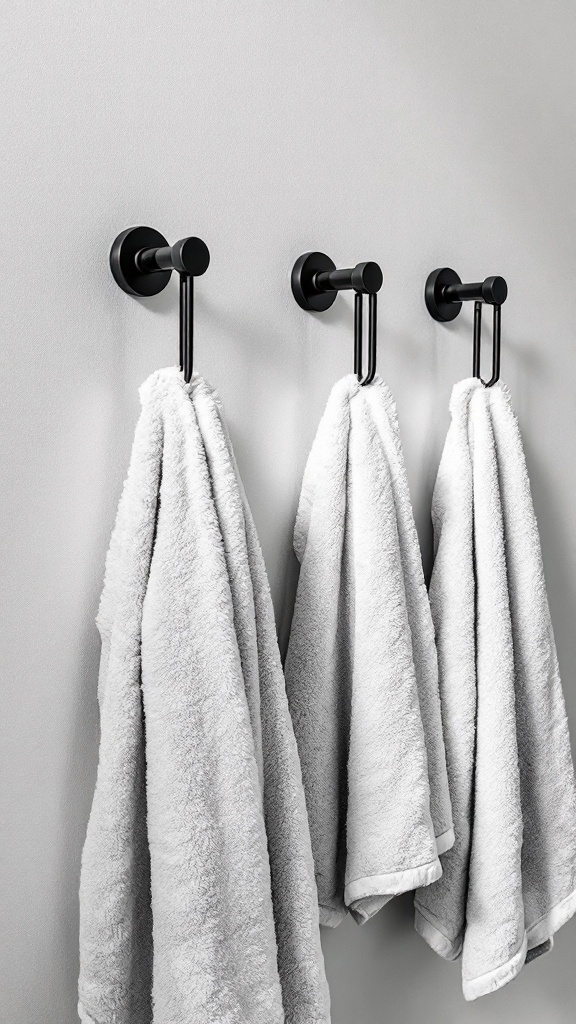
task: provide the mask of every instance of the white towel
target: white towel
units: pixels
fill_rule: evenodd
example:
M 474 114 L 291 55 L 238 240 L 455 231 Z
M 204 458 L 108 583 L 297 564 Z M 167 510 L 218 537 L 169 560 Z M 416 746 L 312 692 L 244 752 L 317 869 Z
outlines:
M 352 375 L 335 384 L 306 465 L 293 543 L 301 568 L 286 665 L 286 684 L 302 766 L 314 856 L 321 923 L 336 926 L 349 910 L 360 924 L 376 913 L 392 896 L 440 877 L 439 854 L 454 842 L 440 715 L 434 634 L 407 485 L 393 399 L 381 378 L 362 388 Z
M 97 784 L 82 861 L 80 1017 L 87 1024 L 305 1024 L 329 1021 L 329 1002 L 319 938 L 317 901 L 302 781 L 286 697 L 265 570 L 249 509 L 243 496 L 217 396 L 199 376 L 186 386 L 176 369 L 156 372 L 140 390 L 143 408 L 107 562 L 105 585 L 98 620 L 103 646 L 100 678 L 101 742 Z
M 456 839 L 453 849 L 443 857 L 444 877 L 416 895 L 416 927 L 433 948 L 447 960 L 463 956 L 463 993 L 469 1001 L 499 988 L 516 976 L 524 963 L 550 948 L 552 935 L 576 910 L 576 794 L 567 723 L 545 586 L 538 534 L 520 435 L 507 388 L 500 383 L 487 390 L 476 378 L 455 385 L 451 402 L 452 420 L 438 474 L 433 503 L 436 554 L 430 593 L 439 654 L 440 688 Z

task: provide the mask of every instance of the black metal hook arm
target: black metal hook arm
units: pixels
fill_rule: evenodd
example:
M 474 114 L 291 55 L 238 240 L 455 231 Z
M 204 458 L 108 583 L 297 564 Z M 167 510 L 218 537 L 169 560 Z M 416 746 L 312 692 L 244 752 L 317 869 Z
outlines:
M 204 274 L 210 263 L 210 254 L 206 245 L 201 239 L 192 236 L 180 240 L 171 246 L 159 232 L 147 227 L 134 227 L 124 231 L 114 241 L 110 254 L 110 264 L 113 275 L 119 286 L 130 295 L 149 296 L 162 292 L 169 280 L 173 270 L 180 275 L 180 312 L 179 361 L 186 383 L 190 382 L 193 371 L 193 278 Z
M 180 369 L 183 373 L 185 382 L 189 383 L 191 379 L 193 370 L 193 277 L 188 274 L 180 274 L 180 301 L 179 305 L 180 341 Z
M 363 295 L 360 291 L 355 293 L 354 340 L 354 370 L 359 382 L 363 386 L 370 384 L 374 379 L 376 372 L 377 344 L 377 293 L 368 293 L 369 316 L 368 321 L 368 369 L 365 377 L 363 377 Z
M 376 371 L 377 343 L 377 293 L 383 284 L 383 276 L 379 265 L 370 261 L 357 264 L 354 268 L 338 270 L 332 260 L 323 253 L 313 252 L 302 254 L 294 265 L 291 280 L 293 295 L 303 309 L 318 312 L 326 311 L 334 302 L 338 291 L 355 290 L 354 325 L 354 370 L 361 385 L 367 385 L 373 381 Z M 362 377 L 363 320 L 363 295 L 368 294 L 368 366 L 366 377 Z
M 488 277 L 483 282 L 471 283 L 462 283 L 458 275 L 450 268 L 440 268 L 431 273 L 427 280 L 425 290 L 425 303 L 430 314 L 436 321 L 447 322 L 456 318 L 460 311 L 464 301 L 474 300 L 473 367 L 473 375 L 481 380 L 486 387 L 491 387 L 499 380 L 500 372 L 501 340 L 501 307 L 507 297 L 508 291 L 507 284 L 504 278 L 497 276 Z M 482 312 L 483 304 L 493 305 L 492 375 L 487 382 L 482 379 L 480 371 Z
M 475 300 L 474 319 L 473 364 L 473 376 L 481 380 L 486 387 L 491 387 L 498 381 L 500 374 L 501 332 L 501 304 L 493 304 L 493 329 L 492 352 L 492 376 L 487 382 L 481 377 L 481 339 L 482 309 L 483 303 Z

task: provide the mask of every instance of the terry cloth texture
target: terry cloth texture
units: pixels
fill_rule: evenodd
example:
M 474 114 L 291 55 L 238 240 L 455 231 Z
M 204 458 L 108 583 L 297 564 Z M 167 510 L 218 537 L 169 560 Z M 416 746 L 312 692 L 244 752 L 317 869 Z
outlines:
M 329 1001 L 319 937 L 317 900 L 301 773 L 286 697 L 264 564 L 215 392 L 198 376 L 187 386 L 174 368 L 157 372 L 141 388 L 142 411 L 108 557 L 98 623 L 103 642 L 100 676 L 101 740 L 97 784 L 81 866 L 80 1017 L 87 1024 L 306 1024 L 329 1021 Z
M 456 843 L 443 859 L 443 878 L 416 894 L 416 928 L 440 955 L 451 960 L 462 955 L 463 991 L 469 1001 L 501 987 L 517 975 L 524 963 L 550 948 L 552 935 L 576 910 L 576 795 L 566 716 L 545 585 L 538 534 L 520 435 L 507 388 L 499 383 L 487 390 L 478 379 L 467 379 L 454 386 L 451 403 L 452 418 L 432 500 L 436 552 L 430 594 L 439 654 L 440 688 Z
M 361 924 L 397 894 L 431 882 L 441 874 L 439 855 L 454 842 L 439 702 L 435 640 L 403 460 L 394 401 L 385 383 L 377 377 L 370 386 L 360 387 L 355 376 L 347 376 L 333 388 L 305 469 L 293 543 L 301 568 L 286 665 L 286 686 L 301 760 L 315 864 L 321 924 L 336 926 L 349 910 Z

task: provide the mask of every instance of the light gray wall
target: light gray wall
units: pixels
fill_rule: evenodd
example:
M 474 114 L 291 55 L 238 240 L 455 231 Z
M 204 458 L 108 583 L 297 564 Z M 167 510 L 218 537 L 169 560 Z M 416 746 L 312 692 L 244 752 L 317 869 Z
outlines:
M 96 679 L 99 645 L 94 623 L 106 549 L 138 412 L 137 387 L 153 369 L 174 362 L 177 344 L 177 285 L 141 304 L 118 290 L 106 267 L 109 244 L 121 229 L 135 223 L 151 224 L 172 240 L 190 232 L 207 239 L 213 264 L 197 288 L 197 367 L 220 389 L 267 561 L 281 632 L 285 636 L 293 597 L 292 522 L 305 457 L 332 384 L 352 367 L 351 305 L 345 297 L 322 320 L 301 312 L 289 292 L 289 270 L 300 251 L 319 247 L 342 265 L 375 258 L 386 274 L 380 309 L 379 367 L 396 396 L 414 506 L 427 566 L 430 560 L 429 498 L 446 428 L 451 384 L 471 371 L 471 309 L 450 329 L 433 323 L 423 307 L 423 282 L 431 268 L 451 264 L 466 280 L 503 273 L 511 290 L 504 309 L 503 375 L 512 390 L 525 439 L 568 705 L 576 734 L 576 545 L 574 455 L 576 432 L 576 150 L 575 6 L 571 0 L 437 0 L 195 1 L 37 0 L 4 6 L 2 97 L 4 160 L 0 197 L 5 232 L 0 271 L 0 298 L 5 326 L 2 344 L 2 519 L 0 769 L 0 1019 L 3 1024 L 73 1024 L 75 1013 L 78 863 L 94 784 L 97 749 Z M 324 939 L 336 1024 L 513 1024 L 530 1020 L 561 1024 L 574 1020 L 576 924 L 564 928 L 551 955 L 536 962 L 508 989 L 467 1006 L 460 993 L 459 966 L 442 963 L 413 932 L 407 897 L 391 904 L 362 930 L 350 922 Z

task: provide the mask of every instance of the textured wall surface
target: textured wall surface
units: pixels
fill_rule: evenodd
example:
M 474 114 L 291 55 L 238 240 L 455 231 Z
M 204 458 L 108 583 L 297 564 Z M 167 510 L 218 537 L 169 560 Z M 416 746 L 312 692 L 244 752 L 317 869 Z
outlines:
M 503 311 L 503 378 L 510 385 L 524 435 L 571 723 L 576 737 L 576 482 L 574 472 L 576 357 L 576 146 L 575 5 L 569 0 L 490 0 L 481 6 L 468 0 L 261 0 L 153 2 L 149 0 L 40 0 L 4 6 L 3 21 L 1 218 L 5 228 L 0 294 L 3 322 L 1 428 L 2 481 L 0 791 L 0 1020 L 6 1024 L 74 1024 L 76 999 L 79 860 L 95 777 L 98 731 L 96 684 L 99 643 L 94 623 L 106 549 L 138 412 L 138 386 L 153 369 L 176 361 L 177 282 L 156 298 L 139 302 L 118 290 L 107 268 L 108 245 L 129 224 L 151 224 L 171 239 L 197 233 L 211 246 L 212 265 L 197 287 L 197 366 L 220 390 L 265 554 L 281 633 L 286 637 L 295 586 L 291 531 L 303 464 L 332 383 L 352 368 L 351 297 L 342 297 L 323 318 L 301 312 L 290 295 L 289 274 L 294 258 L 306 249 L 323 249 L 342 267 L 368 258 L 381 262 L 385 277 L 380 306 L 379 369 L 396 396 L 413 501 L 427 568 L 430 562 L 429 498 L 447 425 L 451 385 L 471 369 L 471 308 L 447 328 L 432 322 L 423 305 L 426 274 L 438 265 L 451 265 L 468 281 L 498 272 L 508 279 L 510 294 Z M 336 1024 L 514 1024 L 528 1020 L 565 1024 L 574 1019 L 576 923 L 561 931 L 553 953 L 532 965 L 508 988 L 473 1005 L 462 1002 L 459 966 L 444 963 L 414 934 L 408 897 L 390 904 L 362 930 L 350 922 L 323 937 Z

